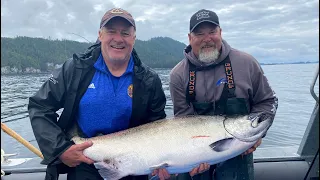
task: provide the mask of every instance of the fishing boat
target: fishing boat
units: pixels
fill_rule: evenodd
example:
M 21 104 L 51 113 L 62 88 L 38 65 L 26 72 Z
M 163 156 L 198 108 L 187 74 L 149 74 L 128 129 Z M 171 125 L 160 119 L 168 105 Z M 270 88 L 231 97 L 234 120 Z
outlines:
M 276 180 L 280 179 L 301 180 L 312 180 L 319 179 L 319 98 L 314 91 L 314 87 L 318 77 L 319 77 L 319 66 L 317 68 L 310 86 L 310 91 L 311 95 L 315 101 L 315 105 L 303 137 L 298 147 L 274 147 L 260 148 L 253 154 L 254 160 L 254 178 L 257 180 Z M 40 164 L 41 159 L 40 157 L 30 158 L 15 158 L 15 154 L 7 154 L 3 152 L 1 154 L 1 168 L 4 174 L 1 178 L 3 180 L 18 180 L 22 179 L 27 180 L 31 180 L 44 179 L 45 176 L 46 166 Z M 58 179 L 65 180 L 67 179 L 66 174 L 61 174 Z

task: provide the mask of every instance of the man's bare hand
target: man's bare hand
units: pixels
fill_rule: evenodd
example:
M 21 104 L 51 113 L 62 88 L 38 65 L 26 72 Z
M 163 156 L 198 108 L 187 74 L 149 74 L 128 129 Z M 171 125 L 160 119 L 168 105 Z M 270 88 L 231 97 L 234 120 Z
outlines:
M 83 162 L 88 164 L 92 164 L 95 162 L 84 155 L 83 154 L 83 150 L 84 150 L 89 147 L 92 146 L 93 143 L 90 141 L 88 141 L 81 144 L 77 144 L 73 145 L 69 148 L 59 157 L 63 163 L 70 167 L 74 167 L 78 165 Z
M 152 172 L 152 176 L 158 175 L 156 176 L 158 176 L 160 180 L 165 180 L 170 178 L 170 174 L 168 173 L 166 169 L 162 168 L 158 169 L 156 169 Z
M 255 151 L 258 146 L 260 146 L 260 145 L 262 141 L 262 139 L 260 138 L 253 147 L 252 147 L 242 154 L 245 155 L 249 154 Z
M 201 164 L 197 167 L 190 171 L 189 173 L 191 177 L 197 174 L 203 173 L 204 172 L 210 169 L 210 165 L 207 163 L 203 163 Z

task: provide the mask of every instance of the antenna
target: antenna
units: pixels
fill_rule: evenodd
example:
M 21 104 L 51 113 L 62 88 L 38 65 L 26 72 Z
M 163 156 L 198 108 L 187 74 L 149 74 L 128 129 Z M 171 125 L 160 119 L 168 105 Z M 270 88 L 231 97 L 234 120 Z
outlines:
M 78 34 L 70 32 L 68 32 L 68 34 L 72 34 L 80 37 L 84 39 L 89 43 L 91 43 L 91 42 L 82 36 Z

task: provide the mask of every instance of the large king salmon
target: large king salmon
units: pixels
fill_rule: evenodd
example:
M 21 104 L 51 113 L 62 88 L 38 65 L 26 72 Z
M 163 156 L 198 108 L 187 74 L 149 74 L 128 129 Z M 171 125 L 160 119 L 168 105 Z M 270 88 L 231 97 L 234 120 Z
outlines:
M 170 118 L 157 121 L 129 129 L 106 135 L 86 139 L 75 136 L 72 140 L 77 144 L 89 140 L 93 142 L 92 146 L 84 150 L 84 155 L 95 161 L 94 165 L 98 169 L 101 176 L 108 180 L 115 180 L 130 175 L 141 175 L 150 174 L 155 168 L 166 168 L 170 174 L 182 173 L 190 171 L 201 163 L 216 164 L 232 158 L 241 154 L 254 145 L 258 139 L 262 137 L 267 131 L 273 122 L 270 119 L 266 118 L 261 113 L 256 115 L 231 117 L 219 116 L 191 116 Z

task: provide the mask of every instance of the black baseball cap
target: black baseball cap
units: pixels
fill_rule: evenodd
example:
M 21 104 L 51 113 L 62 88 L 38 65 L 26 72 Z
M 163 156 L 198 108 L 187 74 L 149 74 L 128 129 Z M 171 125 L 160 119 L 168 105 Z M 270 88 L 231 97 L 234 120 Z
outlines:
M 203 9 L 202 9 L 193 14 L 192 17 L 190 19 L 190 32 L 192 32 L 200 23 L 205 22 L 209 22 L 214 24 L 218 26 L 220 26 L 219 23 L 219 19 L 216 13 L 212 11 Z

